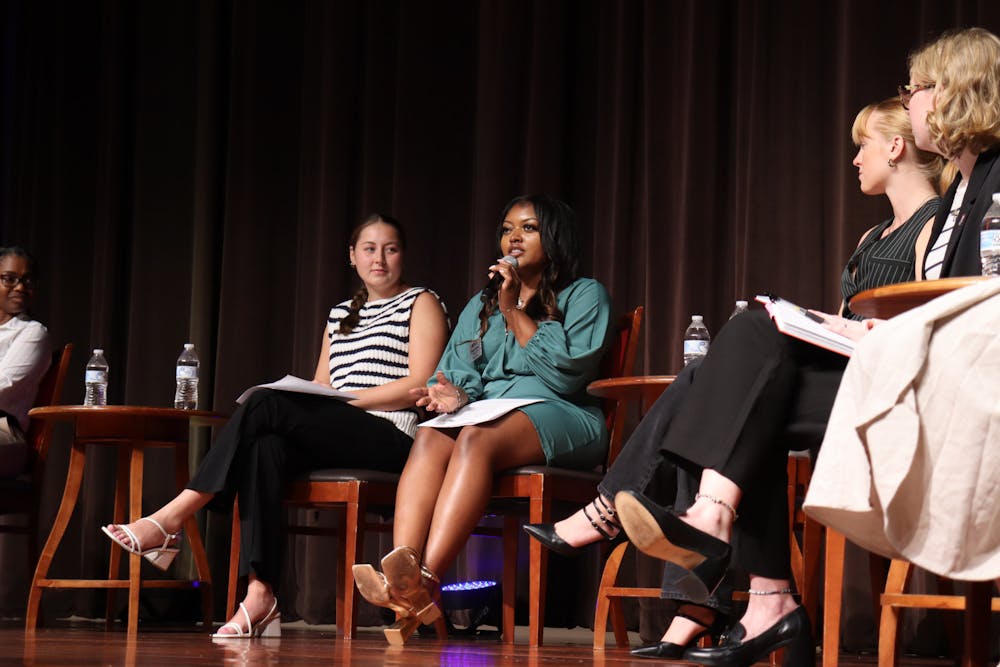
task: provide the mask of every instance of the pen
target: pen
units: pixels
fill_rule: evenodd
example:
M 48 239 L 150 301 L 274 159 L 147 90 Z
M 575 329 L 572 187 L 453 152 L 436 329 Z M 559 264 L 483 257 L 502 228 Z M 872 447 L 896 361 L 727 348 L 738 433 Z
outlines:
M 824 318 L 804 308 L 773 294 L 765 292 L 763 295 L 769 299 L 774 303 L 783 302 L 789 306 L 798 310 L 803 315 L 817 323 L 822 324 L 826 321 Z

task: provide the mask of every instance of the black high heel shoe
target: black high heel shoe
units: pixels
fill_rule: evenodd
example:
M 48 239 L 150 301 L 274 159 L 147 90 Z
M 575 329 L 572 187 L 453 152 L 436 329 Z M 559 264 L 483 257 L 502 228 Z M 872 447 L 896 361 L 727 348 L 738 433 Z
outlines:
M 690 575 L 677 583 L 688 599 L 696 603 L 705 603 L 723 578 L 730 562 L 731 548 L 729 544 L 684 522 L 676 513 L 660 506 L 640 493 L 632 491 L 624 491 L 616 494 L 615 503 L 624 531 L 639 550 L 658 559 L 674 563 L 690 571 Z
M 630 654 L 637 657 L 652 659 L 682 659 L 688 649 L 694 647 L 700 638 L 711 635 L 716 626 L 716 621 L 706 624 L 703 620 L 682 612 L 678 612 L 674 615 L 684 618 L 704 628 L 704 630 L 696 634 L 685 644 L 678 644 L 671 642 L 659 642 L 630 650 Z M 716 614 L 716 620 L 718 617 L 718 613 L 713 609 Z
M 800 606 L 782 618 L 767 630 L 752 639 L 744 641 L 745 629 L 739 623 L 734 627 L 722 644 L 716 647 L 706 648 L 691 648 L 684 652 L 683 659 L 705 665 L 717 667 L 745 667 L 754 664 L 778 648 L 785 648 L 783 663 L 783 667 L 812 667 L 815 663 L 815 647 L 813 643 L 809 619 L 803 607 Z
M 591 502 L 597 515 L 598 522 L 587 510 L 586 504 L 582 510 L 594 529 L 607 541 L 613 546 L 626 540 L 626 536 L 621 526 L 615 519 L 616 511 L 606 504 L 602 497 L 598 496 L 595 500 Z M 580 546 L 573 546 L 561 538 L 555 530 L 555 525 L 551 523 L 539 523 L 535 524 L 526 524 L 522 527 L 526 533 L 540 542 L 548 549 L 563 556 L 572 557 L 579 556 L 590 543 Z M 613 535 L 604 527 L 617 528 L 617 533 Z

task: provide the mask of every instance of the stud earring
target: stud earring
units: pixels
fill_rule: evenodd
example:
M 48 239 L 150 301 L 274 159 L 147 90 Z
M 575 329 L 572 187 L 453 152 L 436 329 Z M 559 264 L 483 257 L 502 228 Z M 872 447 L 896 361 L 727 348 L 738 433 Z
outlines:
M 894 168 L 898 165 L 897 164 L 892 158 L 888 159 L 887 163 L 890 168 Z
M 349 262 L 349 267 L 353 269 L 354 268 L 356 268 L 356 264 L 353 262 Z

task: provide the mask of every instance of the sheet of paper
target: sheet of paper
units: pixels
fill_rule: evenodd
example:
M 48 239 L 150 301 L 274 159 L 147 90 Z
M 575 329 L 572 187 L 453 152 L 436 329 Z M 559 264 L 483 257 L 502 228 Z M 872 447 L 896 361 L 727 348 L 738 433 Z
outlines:
M 776 297 L 762 295 L 755 298 L 765 306 L 779 331 L 809 343 L 849 357 L 857 343 L 851 339 L 831 331 L 807 316 L 805 309 L 787 300 Z
M 355 399 L 356 395 L 334 389 L 328 385 L 323 385 L 291 375 L 287 375 L 278 381 L 251 387 L 242 393 L 235 401 L 241 405 L 251 394 L 260 389 L 273 389 L 292 392 L 326 396 L 345 401 Z
M 488 422 L 496 419 L 522 406 L 544 401 L 540 398 L 527 398 L 525 399 L 489 399 L 474 401 L 453 413 L 443 414 L 419 424 L 418 427 L 430 426 L 440 428 L 451 428 Z

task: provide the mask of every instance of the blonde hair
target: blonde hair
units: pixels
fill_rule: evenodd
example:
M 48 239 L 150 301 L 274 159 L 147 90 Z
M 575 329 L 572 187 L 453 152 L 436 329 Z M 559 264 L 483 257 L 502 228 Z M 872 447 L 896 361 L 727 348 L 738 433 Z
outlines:
M 920 149 L 916 146 L 912 128 L 908 114 L 898 96 L 879 102 L 867 105 L 859 111 L 854 121 L 851 132 L 853 142 L 859 147 L 863 140 L 869 137 L 866 127 L 873 114 L 879 114 L 875 120 L 874 127 L 886 140 L 899 135 L 906 143 L 907 151 L 914 163 L 930 184 L 940 192 L 949 185 L 942 182 L 942 171 L 946 162 L 940 155 Z
M 967 149 L 976 155 L 1000 144 L 1000 38 L 981 27 L 946 33 L 933 42 L 912 53 L 909 59 L 910 81 L 917 83 L 933 83 L 935 108 L 927 113 L 927 123 L 930 137 L 943 156 L 954 159 Z

